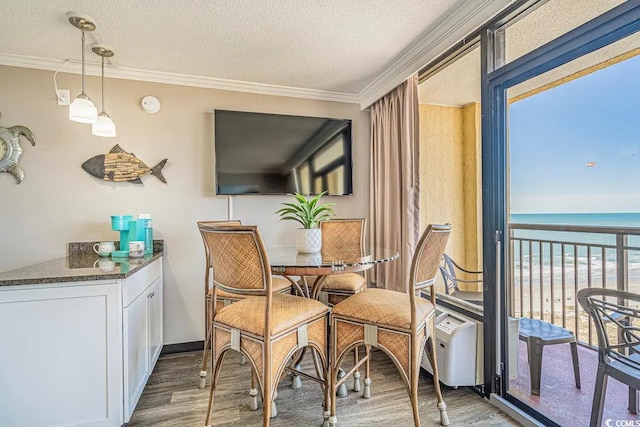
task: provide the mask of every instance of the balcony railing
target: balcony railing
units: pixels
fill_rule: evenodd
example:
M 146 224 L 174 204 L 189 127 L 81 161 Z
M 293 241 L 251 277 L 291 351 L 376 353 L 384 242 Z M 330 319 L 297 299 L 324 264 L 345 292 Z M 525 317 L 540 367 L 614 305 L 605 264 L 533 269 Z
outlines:
M 594 331 L 587 315 L 576 302 L 576 292 L 583 287 L 611 288 L 640 293 L 640 227 L 611 227 L 527 224 L 513 224 L 509 225 L 510 258 L 509 295 L 511 316 L 526 317 L 545 320 L 573 331 L 580 342 L 592 345 L 597 345 Z

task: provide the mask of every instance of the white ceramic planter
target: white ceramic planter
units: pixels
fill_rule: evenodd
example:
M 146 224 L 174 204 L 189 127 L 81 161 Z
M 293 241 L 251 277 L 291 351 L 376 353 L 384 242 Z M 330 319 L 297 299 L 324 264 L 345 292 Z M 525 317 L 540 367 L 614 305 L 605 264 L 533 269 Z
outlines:
M 305 253 L 316 253 L 320 251 L 322 245 L 321 230 L 319 229 L 296 229 L 296 248 L 298 252 Z
M 305 253 L 299 252 L 296 256 L 296 261 L 297 265 L 308 266 L 320 266 L 322 263 L 322 257 L 320 252 L 310 253 Z

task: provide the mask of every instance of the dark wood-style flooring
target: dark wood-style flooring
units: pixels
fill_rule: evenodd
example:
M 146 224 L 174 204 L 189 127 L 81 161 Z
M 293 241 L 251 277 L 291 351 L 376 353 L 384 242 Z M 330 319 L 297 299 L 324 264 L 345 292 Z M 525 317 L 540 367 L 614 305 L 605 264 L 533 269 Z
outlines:
M 156 426 L 160 427 L 195 426 L 204 426 L 209 392 L 207 379 L 207 389 L 202 390 L 198 388 L 201 351 L 161 356 L 149 380 L 128 426 Z M 371 377 L 372 381 L 372 397 L 366 400 L 361 397 L 362 393 L 349 392 L 349 396 L 337 400 L 338 426 L 413 426 L 412 412 L 407 392 L 394 365 L 384 353 L 377 351 L 372 353 Z M 223 365 L 215 398 L 213 426 L 262 426 L 262 403 L 256 412 L 249 409 L 250 365 L 239 365 L 238 353 L 228 352 Z M 278 387 L 278 416 L 272 419 L 271 426 L 302 427 L 322 425 L 322 391 L 317 383 L 303 379 L 303 388 L 295 390 L 291 388 L 291 377 L 285 377 Z M 466 388 L 455 389 L 443 386 L 444 396 L 452 426 L 519 426 L 517 422 L 482 398 Z M 420 378 L 420 410 L 422 426 L 439 426 L 439 418 L 432 379 L 423 372 Z M 302 367 L 312 372 L 310 358 L 306 357 Z M 352 381 L 346 382 L 351 390 Z

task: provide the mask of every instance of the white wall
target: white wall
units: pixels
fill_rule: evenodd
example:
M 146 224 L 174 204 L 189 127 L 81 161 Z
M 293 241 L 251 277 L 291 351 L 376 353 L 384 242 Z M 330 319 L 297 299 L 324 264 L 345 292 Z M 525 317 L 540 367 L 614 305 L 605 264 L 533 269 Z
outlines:
M 227 219 L 227 197 L 214 195 L 212 117 L 213 109 L 226 109 L 353 119 L 354 196 L 326 198 L 335 203 L 338 216 L 367 217 L 369 200 L 369 116 L 355 104 L 350 104 L 261 95 L 114 79 L 107 79 L 107 110 L 118 126 L 118 138 L 101 138 L 92 136 L 90 126 L 68 120 L 68 108 L 56 105 L 52 72 L 39 70 L 0 66 L 0 125 L 7 127 L 20 124 L 29 127 L 37 137 L 36 148 L 24 141 L 21 165 L 25 172 L 25 181 L 18 186 L 10 174 L 0 173 L 0 272 L 64 256 L 68 241 L 116 240 L 119 236 L 110 229 L 110 214 L 150 213 L 154 221 L 154 238 L 165 240 L 165 344 L 203 340 L 204 297 L 203 292 L 204 257 L 202 244 L 196 225 L 197 220 Z M 151 166 L 164 158 L 169 159 L 163 171 L 168 183 L 164 184 L 151 175 L 143 178 L 144 185 L 104 182 L 90 176 L 80 167 L 84 161 L 98 154 L 106 154 L 116 142 Z M 274 213 L 287 196 L 235 196 L 234 201 L 234 216 L 245 223 L 258 225 L 267 245 L 293 244 L 295 224 L 279 222 Z M 80 76 L 59 73 L 58 88 L 70 89 L 73 98 L 80 92 Z M 162 102 L 161 112 L 154 114 L 145 113 L 140 107 L 140 99 L 146 95 L 156 95 Z M 100 78 L 88 77 L 87 92 L 97 106 L 100 102 Z

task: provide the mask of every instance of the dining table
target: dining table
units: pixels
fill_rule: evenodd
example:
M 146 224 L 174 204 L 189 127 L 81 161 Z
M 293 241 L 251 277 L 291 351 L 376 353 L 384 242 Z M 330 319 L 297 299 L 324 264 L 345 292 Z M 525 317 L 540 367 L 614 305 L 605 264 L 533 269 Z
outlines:
M 297 251 L 296 246 L 279 246 L 267 247 L 267 252 L 269 259 L 272 275 L 279 275 L 289 279 L 299 295 L 309 298 L 318 299 L 324 282 L 328 276 L 360 272 L 370 269 L 376 265 L 392 261 L 398 258 L 399 254 L 398 250 L 374 246 L 344 245 L 338 248 L 324 248 L 315 253 L 304 253 Z M 316 277 L 311 283 L 307 283 L 307 277 Z M 301 277 L 301 281 L 295 280 L 296 277 Z

